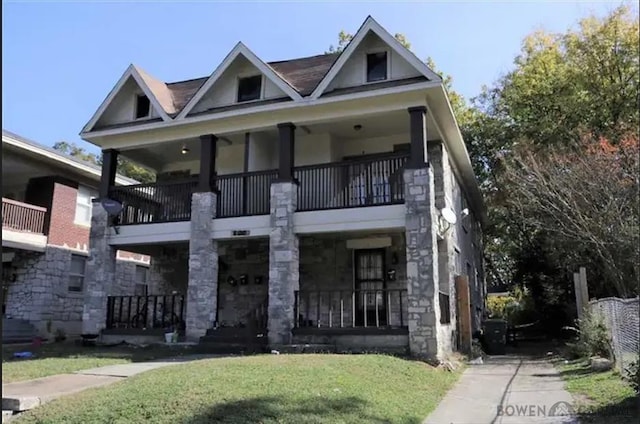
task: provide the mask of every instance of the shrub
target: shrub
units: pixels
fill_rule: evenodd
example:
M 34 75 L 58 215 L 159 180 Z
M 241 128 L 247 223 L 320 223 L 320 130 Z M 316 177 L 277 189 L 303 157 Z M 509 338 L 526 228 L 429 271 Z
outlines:
M 637 394 L 640 394 L 640 359 L 637 359 L 631 363 L 625 370 L 625 378 L 630 384 Z
M 597 356 L 605 358 L 613 359 L 613 357 L 608 330 L 605 324 L 603 315 L 599 313 L 586 313 L 583 319 L 577 320 L 577 327 L 565 327 L 565 329 L 571 330 L 577 333 L 577 340 L 572 343 L 567 343 L 569 350 L 569 354 L 574 358 L 588 357 Z

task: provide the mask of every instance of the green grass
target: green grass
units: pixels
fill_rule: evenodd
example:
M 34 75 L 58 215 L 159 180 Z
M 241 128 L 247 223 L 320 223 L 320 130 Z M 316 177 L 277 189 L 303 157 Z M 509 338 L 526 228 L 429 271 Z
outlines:
M 586 360 L 571 361 L 567 364 L 559 363 L 560 372 L 566 382 L 566 389 L 574 396 L 576 408 L 584 423 L 597 423 L 606 422 L 610 424 L 625 423 L 638 423 L 638 398 L 629 384 L 621 378 L 620 374 L 614 371 L 592 372 Z
M 206 359 L 144 373 L 107 387 L 89 390 L 70 397 L 62 398 L 25 413 L 16 423 L 136 423 L 143 422 L 166 423 L 364 423 L 420 423 L 436 405 L 458 378 L 459 373 L 436 369 L 424 363 L 381 355 L 267 355 Z
M 2 347 L 3 360 L 2 365 L 2 384 L 38 378 L 58 374 L 69 373 L 85 369 L 116 364 L 149 360 L 169 356 L 175 356 L 186 352 L 173 350 L 161 346 L 157 347 L 139 348 L 125 346 L 103 347 L 85 347 L 71 343 L 52 343 L 39 346 L 41 347 L 8 345 Z M 19 359 L 13 358 L 13 352 L 30 351 L 36 356 L 32 359 Z

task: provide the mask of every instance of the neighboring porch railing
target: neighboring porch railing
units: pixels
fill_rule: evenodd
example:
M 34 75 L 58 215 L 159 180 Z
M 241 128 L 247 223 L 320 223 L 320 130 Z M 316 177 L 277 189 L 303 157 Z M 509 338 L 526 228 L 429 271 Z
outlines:
M 133 224 L 154 223 L 190 220 L 191 212 L 191 196 L 197 184 L 197 180 L 191 179 L 190 180 L 159 182 L 124 186 L 112 187 L 110 191 L 110 198 L 123 204 L 123 209 L 118 220 L 120 225 Z
M 408 158 L 406 153 L 389 153 L 371 158 L 348 160 L 325 164 L 297 167 L 294 173 L 299 184 L 298 189 L 298 211 L 305 211 L 383 205 L 395 204 L 404 202 L 404 187 L 402 171 Z
M 108 296 L 107 301 L 107 317 L 106 328 L 111 329 L 118 328 L 127 329 L 131 328 L 140 329 L 165 328 L 172 327 L 182 331 L 184 327 L 185 300 L 184 295 L 178 294 L 172 295 L 123 296 Z
M 2 198 L 2 227 L 24 232 L 44 234 L 44 225 L 47 209 L 45 208 L 5 198 Z
M 270 208 L 270 189 L 271 183 L 277 178 L 278 170 L 268 170 L 266 171 L 261 171 L 224 175 L 218 175 L 216 179 L 219 192 L 217 202 L 217 208 L 216 216 L 221 218 L 243 216 L 269 214 Z
M 407 315 L 407 289 L 384 289 L 382 290 L 303 290 L 295 292 L 294 314 L 297 328 L 304 327 L 351 328 L 362 327 L 405 327 Z

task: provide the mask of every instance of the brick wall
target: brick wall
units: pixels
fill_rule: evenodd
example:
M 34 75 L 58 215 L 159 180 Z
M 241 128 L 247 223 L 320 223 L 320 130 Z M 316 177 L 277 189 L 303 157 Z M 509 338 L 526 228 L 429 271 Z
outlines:
M 71 248 L 85 251 L 88 250 L 89 232 L 89 226 L 78 225 L 74 222 L 75 218 L 77 196 L 78 188 L 56 181 L 53 185 L 53 193 L 52 202 L 50 210 L 50 224 L 48 238 L 48 244 L 58 246 Z

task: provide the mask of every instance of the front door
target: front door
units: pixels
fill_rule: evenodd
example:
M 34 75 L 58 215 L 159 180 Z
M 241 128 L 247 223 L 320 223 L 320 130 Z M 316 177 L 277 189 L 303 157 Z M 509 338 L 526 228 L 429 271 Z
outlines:
M 382 326 L 387 324 L 387 315 L 384 291 L 385 287 L 385 249 L 367 249 L 365 250 L 356 250 L 354 258 L 355 276 L 356 304 L 356 317 L 355 321 L 357 326 Z

